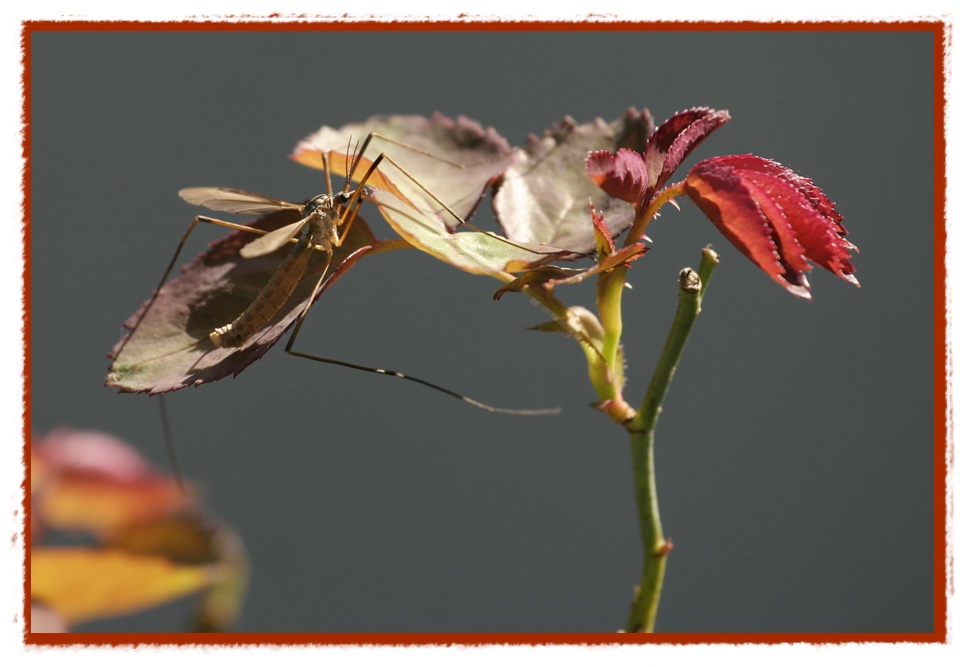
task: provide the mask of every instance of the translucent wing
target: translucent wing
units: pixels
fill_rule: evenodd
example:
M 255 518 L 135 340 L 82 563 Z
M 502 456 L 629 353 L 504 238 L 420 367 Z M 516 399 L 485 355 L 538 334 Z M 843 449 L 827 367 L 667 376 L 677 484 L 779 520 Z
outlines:
M 240 249 L 240 256 L 244 258 L 251 258 L 261 256 L 272 252 L 284 246 L 292 238 L 297 234 L 306 221 L 306 217 L 294 223 L 285 226 L 257 238 Z
M 180 190 L 179 195 L 189 203 L 218 211 L 242 214 L 263 214 L 287 209 L 296 210 L 302 210 L 303 206 L 250 192 L 231 188 L 213 187 L 194 187 Z

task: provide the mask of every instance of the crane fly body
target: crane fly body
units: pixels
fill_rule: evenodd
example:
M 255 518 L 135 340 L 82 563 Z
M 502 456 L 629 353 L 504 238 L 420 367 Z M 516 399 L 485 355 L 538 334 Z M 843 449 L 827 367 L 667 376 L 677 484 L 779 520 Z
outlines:
M 286 210 L 301 210 L 301 218 L 295 222 L 263 235 L 241 248 L 239 255 L 245 259 L 258 257 L 274 252 L 296 238 L 296 245 L 288 254 L 250 305 L 232 322 L 213 330 L 208 337 L 216 347 L 238 348 L 251 336 L 265 326 L 289 299 L 305 272 L 312 252 L 320 250 L 328 254 L 327 266 L 335 248 L 341 245 L 342 239 L 338 232 L 340 227 L 352 224 L 352 211 L 348 208 L 345 216 L 340 209 L 355 197 L 356 190 L 315 196 L 302 205 L 287 202 L 240 190 L 225 188 L 202 187 L 182 189 L 178 194 L 187 202 L 220 211 L 249 214 L 260 214 Z

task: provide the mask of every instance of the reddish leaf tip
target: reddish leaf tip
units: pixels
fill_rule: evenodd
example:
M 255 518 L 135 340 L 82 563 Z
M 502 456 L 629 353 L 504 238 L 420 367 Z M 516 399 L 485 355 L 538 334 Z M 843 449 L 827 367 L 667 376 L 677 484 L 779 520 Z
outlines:
M 810 180 L 773 161 L 751 155 L 732 155 L 703 160 L 692 168 L 685 182 L 685 192 L 734 246 L 794 295 L 805 299 L 811 299 L 806 273 L 811 267 L 808 260 L 858 286 L 849 257 L 855 246 L 843 239 L 847 233 L 833 204 Z

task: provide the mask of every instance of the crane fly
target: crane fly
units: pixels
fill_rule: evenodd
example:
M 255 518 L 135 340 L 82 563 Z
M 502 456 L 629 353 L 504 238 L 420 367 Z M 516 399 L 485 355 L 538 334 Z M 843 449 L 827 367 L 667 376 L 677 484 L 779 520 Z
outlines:
M 470 224 L 393 159 L 382 152 L 364 169 L 363 153 L 372 139 L 382 139 L 458 167 L 462 166 L 382 135 L 372 133 L 367 136 L 360 149 L 346 155 L 347 175 L 343 189 L 335 193 L 330 179 L 327 150 L 319 149 L 326 177 L 327 192 L 298 204 L 238 189 L 219 187 L 194 187 L 181 190 L 178 194 L 189 203 L 222 212 L 252 215 L 284 214 L 298 219 L 271 230 L 263 230 L 202 215 L 196 216 L 183 236 L 153 296 L 134 317 L 134 323 L 111 356 L 118 362 L 125 347 L 160 295 L 189 236 L 200 221 L 260 236 L 238 248 L 238 256 L 245 260 L 263 258 L 293 244 L 258 293 L 231 322 L 212 328 L 207 337 L 213 348 L 231 353 L 252 344 L 253 338 L 280 315 L 310 270 L 320 270 L 319 277 L 299 310 L 285 348 L 287 353 L 312 360 L 405 379 L 432 388 L 487 411 L 526 415 L 558 413 L 558 408 L 534 410 L 496 408 L 430 382 L 395 371 L 365 366 L 296 351 L 293 347 L 307 313 L 326 283 L 335 253 L 343 246 L 352 230 L 364 201 L 373 201 L 384 211 L 390 209 L 401 215 L 414 217 L 420 211 L 378 168 L 390 163 L 459 224 L 530 252 L 535 251 L 484 231 Z M 369 250 L 369 245 L 355 249 L 329 276 L 331 281 L 351 258 Z M 311 269 L 311 260 L 324 254 L 323 269 Z M 126 388 L 116 381 L 119 372 L 108 375 L 107 384 Z M 353 178 L 358 184 L 354 190 L 350 186 Z M 359 170 L 364 172 L 359 179 L 354 176 Z M 181 388 L 176 386 L 155 393 Z M 272 346 L 278 336 L 264 347 Z M 196 341 L 194 348 L 203 343 Z
M 343 238 L 337 234 L 343 220 L 339 209 L 353 200 L 357 191 L 321 194 L 300 205 L 241 190 L 227 188 L 199 187 L 182 189 L 178 194 L 187 202 L 219 211 L 246 214 L 263 214 L 287 210 L 300 210 L 300 219 L 257 238 L 243 247 L 238 254 L 245 259 L 258 257 L 274 252 L 294 240 L 297 244 L 286 256 L 263 289 L 246 309 L 232 322 L 213 330 L 208 336 L 216 347 L 239 347 L 272 318 L 289 298 L 307 268 L 311 252 L 321 250 L 327 254 L 327 262 L 322 273 L 326 273 L 335 248 L 342 244 Z M 352 216 L 345 225 L 348 231 Z

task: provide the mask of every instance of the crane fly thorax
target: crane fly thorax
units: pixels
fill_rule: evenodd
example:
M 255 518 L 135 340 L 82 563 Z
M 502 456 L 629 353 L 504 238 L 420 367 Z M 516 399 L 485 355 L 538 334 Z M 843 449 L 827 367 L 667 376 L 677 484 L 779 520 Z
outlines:
M 338 227 L 341 221 L 341 212 L 339 207 L 347 203 L 352 198 L 353 192 L 342 192 L 333 195 L 325 194 L 319 195 L 307 201 L 304 206 L 302 214 L 307 221 L 302 233 L 309 236 L 309 241 L 314 244 L 326 246 L 338 245 L 339 241 Z

